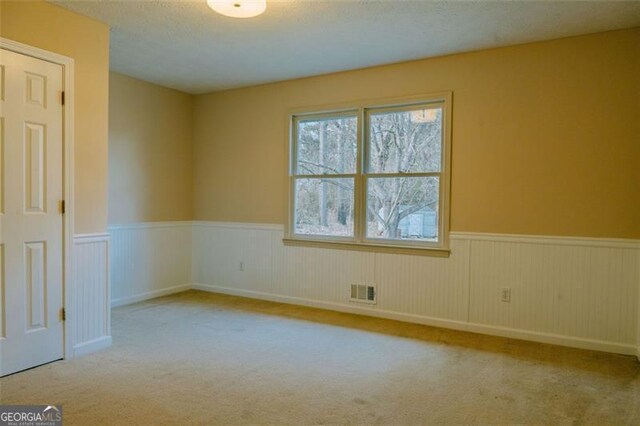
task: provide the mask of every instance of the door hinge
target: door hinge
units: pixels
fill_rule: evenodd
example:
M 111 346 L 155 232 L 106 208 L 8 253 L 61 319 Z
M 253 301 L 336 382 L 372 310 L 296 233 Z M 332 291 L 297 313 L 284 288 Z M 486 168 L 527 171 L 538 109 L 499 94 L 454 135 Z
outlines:
M 61 94 L 61 101 L 62 105 L 65 105 L 65 91 L 62 91 Z
M 60 214 L 64 215 L 66 212 L 65 200 L 60 200 L 59 203 L 59 208 Z
M 66 312 L 65 308 L 61 308 L 61 319 L 62 321 L 66 321 Z

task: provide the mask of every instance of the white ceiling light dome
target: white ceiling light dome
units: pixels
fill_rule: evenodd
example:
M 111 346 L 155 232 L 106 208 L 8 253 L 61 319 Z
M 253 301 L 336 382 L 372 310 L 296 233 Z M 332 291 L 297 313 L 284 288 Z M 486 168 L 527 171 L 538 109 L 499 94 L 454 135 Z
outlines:
M 266 0 L 207 0 L 207 5 L 216 12 L 226 16 L 237 18 L 249 18 L 257 16 L 263 13 L 266 9 Z

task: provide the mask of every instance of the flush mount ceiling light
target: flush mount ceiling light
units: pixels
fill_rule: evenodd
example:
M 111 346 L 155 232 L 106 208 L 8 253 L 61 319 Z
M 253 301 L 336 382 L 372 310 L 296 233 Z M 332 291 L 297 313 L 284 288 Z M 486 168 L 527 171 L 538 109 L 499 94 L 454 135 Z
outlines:
M 207 5 L 216 12 L 226 16 L 237 18 L 249 18 L 257 16 L 263 13 L 266 9 L 266 0 L 207 0 Z

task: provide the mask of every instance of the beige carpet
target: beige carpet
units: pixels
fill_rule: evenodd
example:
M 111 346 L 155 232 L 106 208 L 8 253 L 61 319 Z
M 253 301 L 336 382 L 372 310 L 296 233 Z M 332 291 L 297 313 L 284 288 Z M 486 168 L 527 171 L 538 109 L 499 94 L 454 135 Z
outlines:
M 4 404 L 33 403 L 63 403 L 65 424 L 429 424 L 491 423 L 498 424 L 640 424 L 640 364 L 632 357 L 570 349 L 292 306 L 191 291 L 113 310 L 113 346 L 108 350 L 69 361 L 58 362 L 0 379 L 0 401 Z

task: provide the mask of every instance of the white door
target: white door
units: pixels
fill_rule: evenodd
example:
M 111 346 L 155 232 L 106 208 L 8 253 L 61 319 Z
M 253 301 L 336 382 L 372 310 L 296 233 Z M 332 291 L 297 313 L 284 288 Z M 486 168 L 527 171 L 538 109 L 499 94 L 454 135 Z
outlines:
M 62 66 L 1 49 L 0 56 L 0 289 L 0 376 L 9 374 L 58 359 L 63 358 L 63 267 L 63 217 L 61 213 L 63 158 L 62 134 L 63 108 L 61 99 L 63 87 L 63 71 Z

